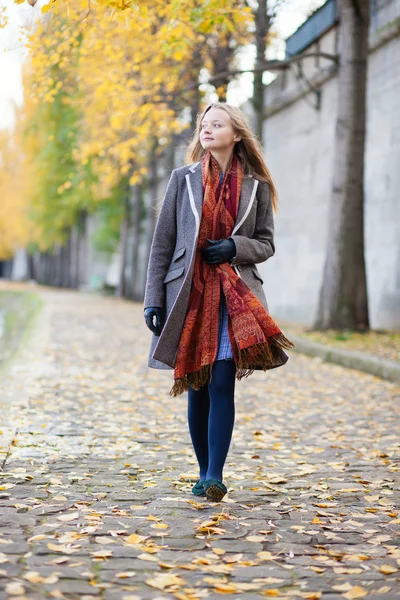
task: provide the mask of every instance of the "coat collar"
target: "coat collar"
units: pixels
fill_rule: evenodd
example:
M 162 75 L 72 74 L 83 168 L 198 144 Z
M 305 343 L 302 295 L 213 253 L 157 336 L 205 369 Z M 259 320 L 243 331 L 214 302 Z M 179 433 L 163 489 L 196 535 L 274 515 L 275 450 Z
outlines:
M 248 215 L 254 201 L 255 195 L 259 182 L 252 175 L 243 178 L 239 205 L 238 214 L 233 230 L 232 235 L 237 231 Z M 188 171 L 192 172 L 186 176 L 188 185 L 191 189 L 193 196 L 194 205 L 197 212 L 196 219 L 198 218 L 200 223 L 202 212 L 203 195 L 202 188 L 201 162 L 200 161 L 190 166 Z

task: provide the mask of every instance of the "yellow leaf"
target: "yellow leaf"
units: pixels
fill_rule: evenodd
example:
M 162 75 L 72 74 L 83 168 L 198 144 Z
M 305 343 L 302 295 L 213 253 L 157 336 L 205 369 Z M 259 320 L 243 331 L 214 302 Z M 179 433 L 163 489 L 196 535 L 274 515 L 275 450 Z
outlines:
M 58 516 L 57 519 L 63 522 L 67 522 L 78 519 L 79 517 L 79 513 L 77 512 L 73 513 Z
M 215 547 L 216 548 L 212 548 L 212 550 L 215 554 L 220 555 L 222 555 L 226 553 L 226 550 L 225 550 L 221 548 Z
M 120 572 L 115 574 L 115 577 L 123 579 L 123 578 L 127 578 L 134 577 L 136 574 L 137 573 L 132 571 L 130 572 Z
M 152 587 L 163 590 L 164 589 L 171 586 L 180 586 L 185 584 L 185 580 L 182 577 L 171 574 L 166 573 L 162 573 L 156 575 L 151 579 L 146 580 L 146 584 Z
M 270 590 L 265 590 L 260 593 L 265 596 L 278 596 L 280 592 L 279 591 L 278 589 L 268 589 Z
M 144 540 L 147 539 L 148 536 L 143 536 L 136 534 L 132 534 L 125 538 L 125 543 L 134 545 L 137 544 L 138 544 Z
M 378 570 L 384 574 L 391 574 L 397 572 L 398 570 L 395 566 L 391 565 L 382 565 Z
M 171 563 L 166 563 L 161 561 L 157 563 L 159 564 L 159 566 L 163 568 L 168 569 L 175 568 L 176 566 L 175 564 Z M 179 567 L 182 568 L 182 566 Z
M 214 586 L 215 591 L 217 591 L 220 593 L 227 593 L 227 594 L 231 593 L 235 593 L 240 592 L 238 588 L 235 584 L 231 583 L 219 583 Z
M 227 563 L 233 563 L 237 562 L 241 560 L 243 556 L 243 553 L 238 553 L 238 554 L 230 556 L 225 557 L 224 560 Z
M 353 586 L 348 582 L 345 583 L 331 586 L 334 587 L 332 588 L 338 591 L 343 592 L 350 590 Z
M 25 589 L 20 583 L 16 582 L 10 582 L 12 583 L 8 583 L 5 587 L 5 590 L 7 594 L 19 596 L 24 594 L 25 593 Z
M 67 554 L 71 554 L 75 552 L 77 552 L 80 547 L 80 545 L 73 546 L 65 544 L 61 544 L 57 545 L 52 543 L 48 543 L 47 546 L 50 549 L 54 551 L 63 553 Z
M 257 557 L 258 556 L 260 560 L 264 560 L 268 561 L 269 560 L 273 560 L 277 558 L 268 551 L 261 551 L 257 553 Z
M 220 574 L 229 574 L 232 572 L 232 568 L 230 565 L 226 564 L 218 564 L 214 565 L 210 565 L 205 571 Z
M 163 523 L 156 523 L 150 526 L 153 528 L 160 529 L 167 529 L 169 526 L 167 524 Z
M 345 593 L 342 595 L 348 600 L 352 600 L 366 596 L 369 592 L 364 588 L 360 586 L 356 585 L 357 586 L 354 586 Z
M 23 578 L 31 582 L 32 583 L 39 583 L 43 581 L 43 577 L 38 573 L 40 572 L 32 571 L 27 571 L 23 576 Z
M 113 555 L 113 552 L 109 550 L 104 550 L 100 551 L 97 551 L 89 553 L 94 557 L 92 558 L 102 559 L 110 557 Z
M 157 557 L 150 554 L 144 553 L 143 553 L 135 557 L 141 560 L 152 562 L 158 562 L 159 559 Z

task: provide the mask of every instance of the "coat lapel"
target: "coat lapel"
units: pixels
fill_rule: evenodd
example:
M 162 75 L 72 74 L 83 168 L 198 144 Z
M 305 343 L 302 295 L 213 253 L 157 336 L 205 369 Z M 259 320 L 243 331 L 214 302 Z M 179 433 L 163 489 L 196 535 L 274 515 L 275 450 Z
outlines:
M 237 219 L 236 219 L 233 232 L 237 230 L 249 212 L 250 203 L 253 203 L 255 194 L 258 184 L 258 180 L 255 180 L 252 176 L 243 178 Z M 202 189 L 201 162 L 193 164 L 189 169 L 190 173 L 186 179 L 188 187 L 190 185 L 189 194 L 192 190 L 194 204 L 200 223 L 202 215 L 203 194 Z

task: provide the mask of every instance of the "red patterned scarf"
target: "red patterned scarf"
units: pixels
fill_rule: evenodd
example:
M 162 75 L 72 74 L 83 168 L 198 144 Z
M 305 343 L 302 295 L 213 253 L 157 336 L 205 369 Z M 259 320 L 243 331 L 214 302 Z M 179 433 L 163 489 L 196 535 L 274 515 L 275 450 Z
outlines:
M 201 164 L 203 187 L 203 200 L 202 215 L 196 252 L 193 278 L 188 307 L 180 340 L 174 372 L 174 384 L 170 392 L 170 396 L 177 396 L 188 390 L 188 385 L 197 390 L 211 379 L 212 367 L 218 351 L 219 310 L 221 286 L 225 297 L 229 315 L 228 322 L 228 331 L 236 367 L 236 378 L 240 379 L 251 374 L 256 367 L 266 370 L 281 364 L 281 349 L 294 346 L 284 335 L 269 315 L 265 308 L 244 282 L 235 272 L 232 266 L 227 262 L 216 265 L 210 265 L 203 260 L 200 248 L 208 246 L 207 238 L 216 240 L 228 238 L 231 234 L 237 217 L 243 176 L 243 168 L 239 160 L 234 155 L 221 185 L 219 164 L 208 150 L 203 157 Z

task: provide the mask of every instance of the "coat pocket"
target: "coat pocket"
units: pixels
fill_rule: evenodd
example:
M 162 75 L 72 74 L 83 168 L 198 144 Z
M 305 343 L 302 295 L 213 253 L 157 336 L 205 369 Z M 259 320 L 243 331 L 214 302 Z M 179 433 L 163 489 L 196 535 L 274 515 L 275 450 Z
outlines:
M 264 282 L 260 274 L 257 269 L 257 267 L 252 265 L 251 268 L 251 270 L 254 276 L 263 284 Z
M 169 271 L 166 275 L 164 279 L 164 283 L 167 283 L 178 278 L 179 277 L 183 274 L 185 270 L 185 266 L 181 266 L 183 267 L 176 268 Z
M 173 257 L 172 262 L 176 261 L 184 255 L 186 251 L 186 247 L 184 246 L 180 248 L 175 252 L 175 253 Z

